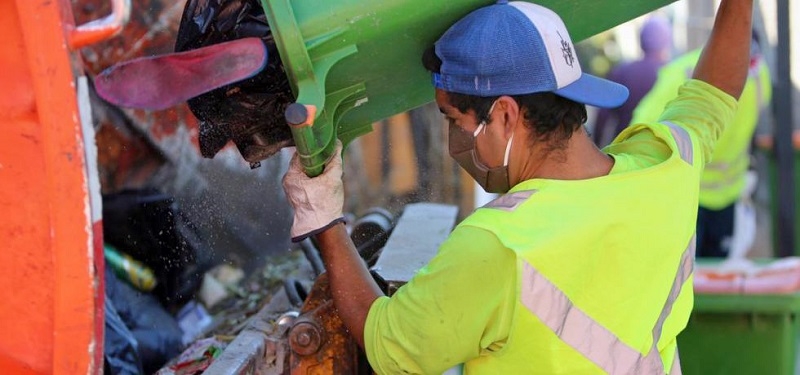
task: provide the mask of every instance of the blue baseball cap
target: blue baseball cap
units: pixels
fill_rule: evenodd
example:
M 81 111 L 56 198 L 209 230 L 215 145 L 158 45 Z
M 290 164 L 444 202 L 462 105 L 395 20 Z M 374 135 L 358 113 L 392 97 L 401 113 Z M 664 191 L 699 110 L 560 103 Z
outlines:
M 442 62 L 439 74 L 434 72 L 433 85 L 445 91 L 478 96 L 522 95 L 543 92 L 551 92 L 574 101 L 603 108 L 613 108 L 622 105 L 628 98 L 628 89 L 624 86 L 598 77 L 583 73 L 577 58 L 572 41 L 562 20 L 556 13 L 544 7 L 528 2 L 499 0 L 497 4 L 477 9 L 451 26 L 435 44 L 435 52 Z

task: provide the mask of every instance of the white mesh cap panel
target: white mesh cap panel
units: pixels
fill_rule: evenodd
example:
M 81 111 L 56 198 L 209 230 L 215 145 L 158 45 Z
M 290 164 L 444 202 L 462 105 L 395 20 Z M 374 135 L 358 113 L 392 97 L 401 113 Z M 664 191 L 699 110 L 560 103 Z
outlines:
M 518 1 L 508 3 L 523 13 L 532 23 L 542 36 L 553 71 L 559 89 L 564 87 L 576 81 L 581 77 L 582 71 L 576 55 L 572 41 L 563 22 L 555 12 L 541 6 L 531 3 Z

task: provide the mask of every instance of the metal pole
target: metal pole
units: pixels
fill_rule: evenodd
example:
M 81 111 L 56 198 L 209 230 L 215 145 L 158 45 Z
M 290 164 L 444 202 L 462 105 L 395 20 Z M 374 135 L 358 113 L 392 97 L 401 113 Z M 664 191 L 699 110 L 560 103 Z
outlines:
M 688 1 L 688 8 L 686 32 L 686 51 L 691 51 L 703 47 L 708 39 L 715 18 L 717 1 L 697 0 Z
M 795 252 L 795 217 L 796 211 L 795 202 L 794 155 L 792 136 L 794 128 L 792 102 L 793 87 L 791 74 L 790 35 L 790 7 L 789 0 L 777 0 L 778 33 L 777 52 L 777 73 L 774 90 L 775 94 L 773 102 L 776 122 L 775 141 L 774 139 L 777 167 L 777 202 L 777 224 L 777 242 L 775 246 L 777 255 L 781 257 L 792 256 Z

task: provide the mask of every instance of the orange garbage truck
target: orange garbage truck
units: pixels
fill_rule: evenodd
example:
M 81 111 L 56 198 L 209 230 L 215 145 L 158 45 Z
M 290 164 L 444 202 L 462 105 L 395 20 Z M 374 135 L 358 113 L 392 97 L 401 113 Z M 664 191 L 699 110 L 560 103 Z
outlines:
M 75 374 L 100 373 L 102 369 L 104 300 L 102 280 L 103 258 L 99 183 L 97 179 L 96 154 L 86 81 L 81 63 L 75 50 L 113 35 L 122 28 L 129 7 L 125 0 L 112 0 L 114 11 L 105 18 L 81 25 L 75 25 L 69 0 L 45 1 L 10 0 L 0 2 L 0 103 L 0 234 L 0 359 L 0 372 L 6 374 Z

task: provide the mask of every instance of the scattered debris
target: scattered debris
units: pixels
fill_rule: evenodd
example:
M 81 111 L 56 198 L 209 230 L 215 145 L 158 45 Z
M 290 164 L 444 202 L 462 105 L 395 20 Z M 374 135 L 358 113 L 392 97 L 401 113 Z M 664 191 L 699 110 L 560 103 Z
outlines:
M 186 349 L 175 361 L 176 363 L 163 368 L 158 371 L 155 375 L 191 375 L 200 374 L 211 365 L 216 358 L 221 354 L 228 343 L 220 340 L 215 337 L 209 337 L 195 342 Z
M 183 333 L 182 340 L 182 345 L 187 345 L 201 335 L 214 321 L 203 306 L 195 301 L 190 301 L 177 314 L 178 323 Z
M 198 297 L 206 307 L 211 308 L 218 303 L 232 295 L 236 295 L 243 296 L 244 292 L 239 290 L 238 284 L 245 276 L 244 271 L 240 269 L 227 264 L 221 264 L 205 274 L 202 284 L 198 293 Z
M 247 327 L 253 317 L 279 294 L 283 295 L 284 280 L 290 279 L 297 280 L 301 287 L 310 288 L 316 275 L 301 249 L 295 249 L 283 255 L 271 257 L 259 268 L 246 277 L 241 269 L 232 265 L 225 265 L 217 267 L 207 273 L 201 291 L 208 288 L 207 284 L 218 290 L 225 290 L 225 296 L 216 296 L 213 304 L 209 304 L 198 295 L 197 299 L 186 304 L 178 314 L 179 323 L 184 332 L 184 345 L 189 344 L 182 354 L 161 368 L 156 375 L 186 375 L 199 374 L 209 367 L 228 344 Z M 277 320 L 283 311 L 268 321 Z

